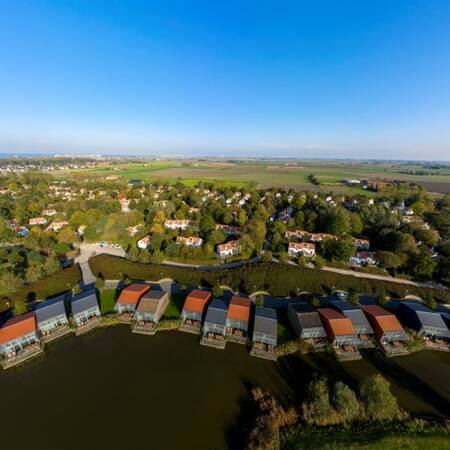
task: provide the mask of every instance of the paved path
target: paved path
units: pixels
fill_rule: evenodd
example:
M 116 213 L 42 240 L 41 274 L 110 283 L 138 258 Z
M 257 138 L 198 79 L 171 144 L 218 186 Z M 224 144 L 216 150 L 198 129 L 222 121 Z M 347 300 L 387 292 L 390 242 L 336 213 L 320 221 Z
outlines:
M 82 277 L 81 290 L 87 290 L 93 288 L 95 285 L 96 278 L 92 272 L 88 262 L 91 257 L 97 254 L 109 254 L 115 256 L 125 257 L 125 251 L 121 248 L 103 247 L 93 244 L 81 243 L 78 247 L 80 252 L 78 256 L 74 259 L 74 262 L 79 264 L 82 273 Z
M 250 264 L 253 264 L 260 261 L 261 257 L 257 256 L 253 258 L 248 260 L 230 262 L 228 263 L 204 265 L 200 265 L 183 263 L 175 262 L 169 260 L 165 260 L 161 263 L 168 266 L 179 267 L 184 267 L 198 269 L 206 270 L 210 270 L 227 269 L 234 268 Z

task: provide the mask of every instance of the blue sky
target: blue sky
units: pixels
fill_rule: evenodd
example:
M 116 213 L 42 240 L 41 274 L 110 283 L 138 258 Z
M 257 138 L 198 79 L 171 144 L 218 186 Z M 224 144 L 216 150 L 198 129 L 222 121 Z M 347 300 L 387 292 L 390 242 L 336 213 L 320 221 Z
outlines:
M 390 158 L 450 160 L 450 2 L 446 1 L 264 1 L 93 1 L 44 1 L 0 0 L 0 152 L 88 152 L 130 154 L 250 156 Z

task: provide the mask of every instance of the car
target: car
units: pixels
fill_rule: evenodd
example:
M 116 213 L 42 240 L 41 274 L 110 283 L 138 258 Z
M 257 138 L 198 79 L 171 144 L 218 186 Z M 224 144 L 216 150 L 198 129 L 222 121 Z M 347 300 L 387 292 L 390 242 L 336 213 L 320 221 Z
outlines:
M 112 244 L 112 245 L 111 247 L 115 249 L 119 249 L 122 248 L 120 244 Z
M 103 248 L 108 246 L 108 243 L 105 241 L 101 241 L 98 245 Z

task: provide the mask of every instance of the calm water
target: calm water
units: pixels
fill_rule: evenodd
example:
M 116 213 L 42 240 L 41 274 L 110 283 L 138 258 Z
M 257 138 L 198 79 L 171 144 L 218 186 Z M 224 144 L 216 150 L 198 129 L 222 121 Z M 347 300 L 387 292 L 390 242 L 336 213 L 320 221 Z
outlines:
M 196 336 L 175 332 L 160 333 L 153 337 L 133 335 L 127 327 L 116 327 L 97 331 L 87 336 L 69 338 L 50 347 L 46 356 L 17 369 L 0 373 L 2 447 L 10 449 L 104 449 L 215 449 L 238 448 L 245 430 L 246 416 L 248 409 L 248 389 L 255 384 L 271 390 L 285 402 L 300 401 L 306 383 L 314 370 L 342 379 L 355 386 L 361 378 L 381 369 L 393 384 L 393 390 L 403 406 L 420 413 L 450 415 L 450 354 L 426 352 L 392 360 L 370 356 L 361 361 L 341 365 L 324 356 L 286 358 L 277 364 L 250 357 L 242 346 L 228 344 L 225 352 L 201 347 Z

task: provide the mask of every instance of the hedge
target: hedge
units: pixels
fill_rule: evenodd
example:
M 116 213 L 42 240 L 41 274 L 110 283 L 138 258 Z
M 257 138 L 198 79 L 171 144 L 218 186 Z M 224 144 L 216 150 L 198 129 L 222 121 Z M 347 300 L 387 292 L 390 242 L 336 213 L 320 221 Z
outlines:
M 283 296 L 296 295 L 300 292 L 327 293 L 332 289 L 349 290 L 355 290 L 362 293 L 372 293 L 385 292 L 391 296 L 401 298 L 408 294 L 423 297 L 428 294 L 440 301 L 450 302 L 450 292 L 438 289 L 419 287 L 387 281 L 361 278 L 314 269 L 268 262 L 261 262 L 242 266 L 230 269 L 199 269 L 183 267 L 177 267 L 160 264 L 147 264 L 131 262 L 125 259 L 108 255 L 97 255 L 89 261 L 93 273 L 106 279 L 119 279 L 126 277 L 131 279 L 150 280 L 156 281 L 166 277 L 184 285 L 211 287 L 217 284 L 229 286 L 234 290 L 249 294 L 261 290 L 268 291 L 274 296 Z

